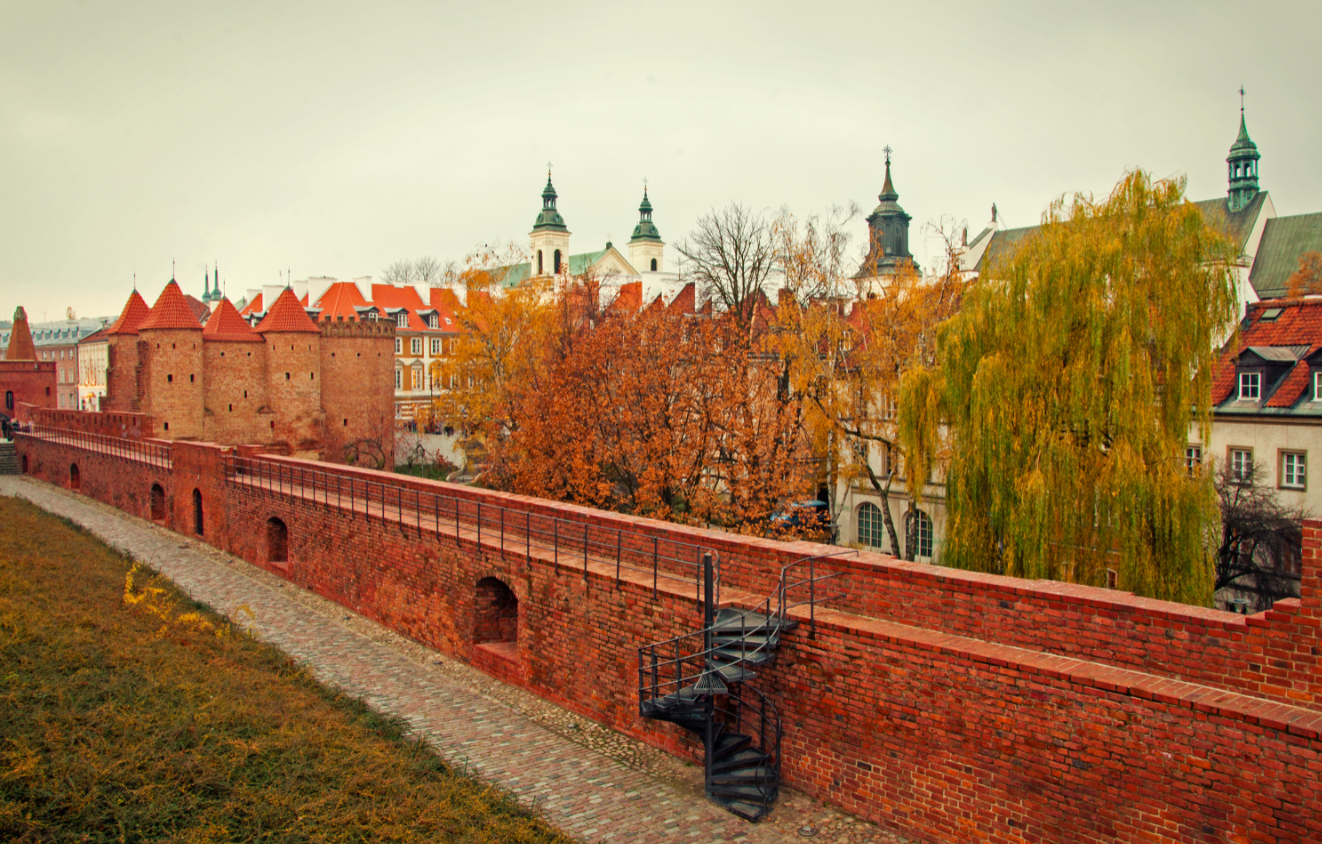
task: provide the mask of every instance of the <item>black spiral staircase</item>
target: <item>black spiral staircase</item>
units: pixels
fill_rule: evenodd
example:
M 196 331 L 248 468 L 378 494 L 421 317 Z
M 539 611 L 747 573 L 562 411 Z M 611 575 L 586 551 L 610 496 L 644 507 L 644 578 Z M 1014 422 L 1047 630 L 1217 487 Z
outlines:
M 816 576 L 815 563 L 821 557 L 805 558 L 782 569 L 778 590 L 757 609 L 715 608 L 719 602 L 719 574 L 711 555 L 704 555 L 704 628 L 698 631 L 639 648 L 639 696 L 641 717 L 671 722 L 696 735 L 704 744 L 704 776 L 707 795 L 733 813 L 752 822 L 767 816 L 779 793 L 783 729 L 775 705 L 766 695 L 746 684 L 758 676 L 755 669 L 774 659 L 783 636 L 799 624 L 786 616 L 789 609 L 807 605 L 815 627 L 814 603 L 825 598 L 817 594 L 817 584 L 840 575 Z M 808 598 L 790 604 L 787 592 L 807 588 Z M 807 578 L 789 583 L 792 568 L 806 566 Z

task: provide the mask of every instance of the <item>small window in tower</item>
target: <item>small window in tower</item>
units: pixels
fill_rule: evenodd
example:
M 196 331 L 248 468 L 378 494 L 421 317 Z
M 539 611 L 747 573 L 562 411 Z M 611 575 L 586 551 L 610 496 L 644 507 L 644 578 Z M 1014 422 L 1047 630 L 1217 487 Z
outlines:
M 315 380 L 315 373 L 313 372 L 314 373 L 310 373 L 310 380 Z
M 561 271 L 561 250 L 555 250 L 554 255 L 554 273 L 558 275 Z
M 194 374 L 190 374 L 189 379 L 190 377 L 190 383 L 195 383 L 195 376 Z
M 651 271 L 656 272 L 658 267 L 658 263 L 656 259 L 651 259 Z
M 343 426 L 345 426 L 347 427 L 348 422 L 347 418 L 344 418 L 343 421 Z
M 543 254 L 540 249 L 537 254 L 537 273 L 539 276 L 543 274 Z
M 177 344 L 172 343 L 172 349 L 176 349 L 177 348 Z
M 168 422 L 164 422 L 163 425 L 163 429 L 166 431 L 170 430 L 169 429 L 169 424 Z
M 248 393 L 245 389 L 243 393 L 244 398 L 246 398 L 248 397 Z
M 233 411 L 233 407 L 232 403 L 228 405 L 228 409 L 230 413 L 231 412 Z
M 271 429 L 274 429 L 275 425 L 274 421 L 273 420 L 269 423 Z
M 171 374 L 167 374 L 167 383 L 172 383 L 173 381 L 173 375 Z
M 287 381 L 291 379 L 291 376 L 289 372 L 285 372 L 285 377 Z

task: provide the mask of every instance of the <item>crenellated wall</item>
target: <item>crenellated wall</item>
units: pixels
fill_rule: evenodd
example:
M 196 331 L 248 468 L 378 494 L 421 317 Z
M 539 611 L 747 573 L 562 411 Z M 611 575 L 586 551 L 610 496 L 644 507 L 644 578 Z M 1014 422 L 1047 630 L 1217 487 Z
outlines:
M 1098 589 L 971 574 L 863 553 L 816 561 L 822 572 L 838 572 L 813 628 L 804 620 L 755 682 L 779 707 L 785 728 L 784 775 L 791 786 L 929 842 L 1322 841 L 1322 664 L 1322 522 L 1306 523 L 1302 598 L 1249 618 Z M 784 564 L 841 549 L 740 537 L 523 497 L 289 458 L 267 459 L 284 474 L 275 480 L 226 470 L 234 450 L 203 443 L 171 443 L 168 470 L 141 459 L 106 456 L 92 443 L 73 445 L 20 436 L 31 474 L 68 486 L 68 463 L 79 462 L 81 492 L 143 516 L 151 483 L 162 484 L 169 499 L 168 522 L 176 531 L 192 533 L 194 489 L 204 502 L 204 539 L 435 648 L 628 734 L 691 759 L 698 751 L 685 732 L 638 716 L 638 647 L 699 629 L 695 584 L 681 562 L 661 563 L 659 578 L 537 548 L 522 537 L 527 528 L 555 523 L 557 535 L 587 536 L 599 548 L 644 556 L 654 547 L 718 552 L 725 602 L 749 607 L 773 590 Z M 288 559 L 269 560 L 266 523 L 276 517 L 288 528 Z M 488 513 L 481 539 L 466 524 L 479 503 Z M 491 579 L 499 580 L 517 600 L 516 622 L 498 614 L 511 605 Z

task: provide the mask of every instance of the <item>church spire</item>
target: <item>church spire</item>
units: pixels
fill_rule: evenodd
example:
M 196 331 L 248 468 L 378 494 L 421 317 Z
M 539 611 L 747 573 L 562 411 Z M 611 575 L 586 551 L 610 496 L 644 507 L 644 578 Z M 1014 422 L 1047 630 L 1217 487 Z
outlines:
M 638 210 L 640 217 L 639 222 L 633 231 L 630 243 L 643 240 L 660 241 L 659 232 L 652 220 L 653 209 L 647 194 L 647 189 L 645 185 L 644 196 Z
M 911 218 L 898 202 L 898 194 L 894 187 L 891 172 L 892 149 L 887 146 L 882 149 L 885 156 L 885 177 L 878 205 L 866 219 L 869 227 L 869 248 L 867 257 L 855 277 L 861 279 L 895 274 L 901 262 L 914 262 L 908 246 L 908 231 Z
M 1260 155 L 1255 144 L 1247 133 L 1243 102 L 1244 90 L 1242 85 L 1239 92 L 1241 97 L 1241 121 L 1238 135 L 1230 150 L 1227 160 L 1228 168 L 1228 211 L 1233 213 L 1242 210 L 1255 198 L 1259 191 L 1258 176 L 1258 162 Z

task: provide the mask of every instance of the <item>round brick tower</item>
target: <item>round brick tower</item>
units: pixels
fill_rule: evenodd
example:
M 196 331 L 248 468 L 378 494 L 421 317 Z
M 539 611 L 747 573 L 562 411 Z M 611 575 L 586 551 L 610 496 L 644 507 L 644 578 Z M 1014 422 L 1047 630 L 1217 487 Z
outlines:
M 101 403 L 101 410 L 123 412 L 138 412 L 141 408 L 141 392 L 139 388 L 140 370 L 138 356 L 139 333 L 138 328 L 151 311 L 138 292 L 134 289 L 119 318 L 106 331 L 108 349 L 107 392 Z
M 227 298 L 217 299 L 202 333 L 206 376 L 204 388 L 204 436 L 207 441 L 226 444 L 241 443 L 270 443 L 274 440 L 268 422 L 272 417 L 268 408 L 265 360 L 267 351 L 262 337 L 254 332 Z
M 320 332 L 291 289 L 286 288 L 271 305 L 261 323 L 253 330 L 265 340 L 267 401 L 270 413 L 261 417 L 270 427 L 275 442 L 286 444 L 294 456 L 319 457 L 323 436 L 320 373 Z
M 184 297 L 177 283 L 171 279 L 147 316 L 138 326 L 141 410 L 153 417 L 155 435 L 169 439 L 199 439 L 203 437 L 204 380 L 202 327 Z

